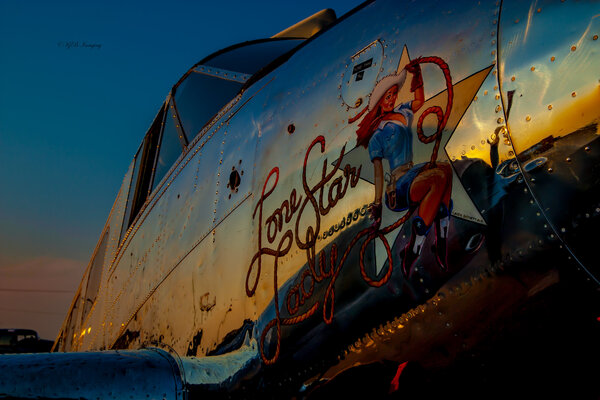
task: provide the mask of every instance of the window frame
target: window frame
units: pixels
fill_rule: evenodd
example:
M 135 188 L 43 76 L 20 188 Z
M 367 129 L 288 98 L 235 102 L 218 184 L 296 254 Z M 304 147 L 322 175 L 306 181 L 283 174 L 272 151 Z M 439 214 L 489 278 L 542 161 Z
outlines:
M 135 222 L 145 203 L 159 186 L 154 187 L 156 178 L 156 170 L 163 138 L 167 116 L 173 115 L 175 124 L 183 155 L 189 150 L 189 146 L 205 135 L 200 134 L 205 127 L 213 122 L 223 109 L 255 82 L 263 76 L 285 62 L 310 39 L 290 37 L 274 38 L 260 39 L 238 43 L 219 50 L 203 58 L 195 64 L 174 84 L 165 101 L 162 105 L 138 149 L 134 158 L 134 165 L 126 202 L 126 206 L 119 239 L 119 246 L 123 245 L 129 229 Z M 238 92 L 210 118 L 206 122 L 197 134 L 190 140 L 182 124 L 175 100 L 175 95 L 178 88 L 190 74 L 198 72 L 193 71 L 218 56 L 237 49 L 258 44 L 279 41 L 289 41 L 291 40 L 302 40 L 298 44 L 266 64 L 252 75 L 241 72 L 233 71 L 246 76 L 247 79 Z M 149 173 L 147 193 L 142 194 L 140 185 L 141 179 Z M 152 137 L 149 137 L 159 118 L 161 122 L 159 132 Z M 152 167 L 148 168 L 148 157 L 152 153 Z M 141 156 L 139 167 L 136 174 L 136 164 Z M 168 176 L 172 166 L 161 179 Z M 219 79 L 230 80 L 224 77 L 214 76 Z M 154 152 L 147 151 L 149 146 L 150 150 L 154 147 Z M 136 185 L 132 193 L 131 185 Z M 148 142 L 155 139 L 154 144 Z
M 119 240 L 119 244 L 122 244 L 127 236 L 127 233 L 144 207 L 143 206 L 150 197 L 152 186 L 154 181 L 156 165 L 160 142 L 164 128 L 164 124 L 167 112 L 167 104 L 166 100 L 161 106 L 145 135 L 134 157 L 134 163 L 130 185 L 128 186 L 126 203 Z M 147 181 L 144 185 L 139 185 L 143 180 L 144 176 L 148 176 Z M 140 163 L 136 173 L 136 165 L 138 161 L 138 156 Z M 144 188 L 147 183 L 147 187 L 144 194 Z M 132 184 L 134 188 L 132 193 Z
M 160 134 L 156 143 L 156 148 L 154 154 L 153 166 L 151 170 L 151 176 L 149 185 L 147 199 L 150 195 L 157 187 L 160 182 L 155 182 L 156 174 L 157 167 L 163 139 L 167 122 L 167 117 L 172 115 L 176 122 L 174 122 L 179 141 L 181 148 L 181 152 L 170 167 L 166 170 L 165 174 L 161 177 L 161 181 L 164 177 L 168 176 L 170 171 L 181 156 L 187 152 L 187 148 L 188 142 L 179 117 L 172 94 L 170 94 L 164 104 L 164 112 L 161 125 Z M 154 185 L 156 183 L 156 188 Z
M 82 326 L 87 319 L 95 304 L 102 284 L 102 279 L 108 246 L 110 227 L 106 226 L 102 234 L 91 260 L 83 297 L 81 321 Z M 101 257 L 101 263 L 97 265 L 98 257 Z M 89 295 L 93 293 L 93 298 Z M 93 287 L 89 285 L 93 283 Z

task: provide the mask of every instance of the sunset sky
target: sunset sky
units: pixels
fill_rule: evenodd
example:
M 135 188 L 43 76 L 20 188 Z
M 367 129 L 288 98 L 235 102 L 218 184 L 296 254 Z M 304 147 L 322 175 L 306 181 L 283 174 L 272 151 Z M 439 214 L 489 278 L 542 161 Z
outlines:
M 200 2 L 182 1 L 169 2 L 147 1 L 142 3 L 61 1 L 53 2 L 3 0 L 0 5 L 0 180 L 3 185 L 0 195 L 0 328 L 35 328 L 43 338 L 55 339 L 104 224 L 127 168 L 146 130 L 171 87 L 188 68 L 205 56 L 231 44 L 270 36 L 324 8 L 333 8 L 339 17 L 362 2 L 357 0 L 309 0 L 301 2 L 257 1 Z
M 169 3 L 150 0 L 143 2 L 24 1 L 0 0 L 0 243 L 0 328 L 35 328 L 43 338 L 54 340 L 64 319 L 128 167 L 144 135 L 173 84 L 196 62 L 217 50 L 244 41 L 269 37 L 324 8 L 333 8 L 339 17 L 360 4 L 362 0 L 248 1 L 207 2 L 178 0 Z M 588 124 L 600 121 L 600 76 L 588 66 L 600 53 L 600 41 L 591 37 L 600 28 L 600 14 L 590 16 L 579 3 L 560 16 L 571 23 L 545 29 L 557 12 L 535 12 L 532 7 L 526 20 L 516 19 L 525 3 L 514 2 L 503 6 L 501 64 L 496 66 L 495 43 L 486 31 L 485 47 L 479 37 L 482 27 L 458 16 L 455 24 L 442 25 L 442 18 L 428 27 L 435 32 L 448 30 L 453 34 L 433 36 L 415 33 L 421 26 L 406 24 L 407 48 L 413 56 L 433 54 L 451 61 L 451 70 L 456 83 L 489 66 L 495 69 L 482 83 L 481 91 L 470 104 L 446 147 L 450 159 L 479 158 L 489 162 L 489 136 L 499 124 L 504 124 L 499 91 L 515 93 L 508 123 L 513 141 L 502 144 L 499 152 L 503 159 L 514 157 L 513 144 L 519 153 L 549 135 L 562 136 Z M 427 98 L 446 88 L 443 75 L 424 69 Z M 393 47 L 386 63 L 396 63 L 401 47 Z M 327 115 L 324 97 L 310 105 Z M 301 73 L 296 86 L 314 79 L 313 75 Z M 454 45 L 466 38 L 460 47 Z M 496 72 L 502 81 L 500 89 Z

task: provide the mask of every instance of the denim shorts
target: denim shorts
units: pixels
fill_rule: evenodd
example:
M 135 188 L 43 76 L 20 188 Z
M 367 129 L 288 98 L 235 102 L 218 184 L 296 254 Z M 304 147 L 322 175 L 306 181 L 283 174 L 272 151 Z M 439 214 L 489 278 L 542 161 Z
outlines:
M 418 174 L 426 163 L 421 163 L 416 165 L 401 177 L 397 180 L 396 185 L 395 198 L 396 196 L 394 208 L 390 206 L 390 201 L 386 192 L 385 194 L 385 203 L 388 208 L 393 211 L 403 211 L 409 208 L 411 203 L 410 198 L 410 187 L 413 181 Z

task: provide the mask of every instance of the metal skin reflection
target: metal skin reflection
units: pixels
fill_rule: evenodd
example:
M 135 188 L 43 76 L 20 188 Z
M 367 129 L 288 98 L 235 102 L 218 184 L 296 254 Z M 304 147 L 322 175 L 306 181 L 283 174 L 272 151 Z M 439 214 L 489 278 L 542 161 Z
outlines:
M 315 283 L 331 277 L 330 289 L 323 301 L 323 319 L 330 324 L 333 311 L 333 284 L 339 268 L 334 273 L 334 267 L 337 257 L 337 247 L 332 248 L 330 267 L 326 269 L 325 255 L 320 252 L 319 263 L 316 262 L 315 251 L 316 240 L 320 230 L 320 219 L 330 211 L 345 194 L 348 189 L 356 186 L 360 172 L 348 164 L 344 167 L 344 178 L 338 177 L 331 182 L 324 205 L 324 188 L 336 173 L 343 159 L 345 147 L 342 148 L 338 161 L 332 170 L 327 174 L 327 159 L 323 163 L 322 179 L 315 186 L 310 187 L 306 179 L 306 166 L 311 150 L 319 143 L 322 153 L 325 148 L 325 138 L 319 135 L 311 144 L 306 153 L 302 175 L 302 181 L 305 199 L 299 196 L 296 203 L 296 189 L 291 190 L 289 198 L 267 218 L 264 224 L 266 229 L 269 245 L 276 239 L 276 234 L 282 230 L 285 211 L 285 223 L 289 223 L 298 210 L 294 232 L 290 228 L 283 234 L 276 250 L 262 247 L 263 203 L 276 189 L 279 178 L 279 169 L 275 168 L 270 172 L 265 181 L 260 199 L 254 213 L 259 210 L 258 227 L 258 250 L 252 259 L 246 281 L 246 293 L 251 298 L 255 293 L 261 273 L 263 255 L 273 256 L 274 299 L 276 318 L 267 324 L 261 335 L 261 356 L 266 365 L 272 365 L 277 359 L 280 349 L 281 325 L 292 325 L 302 322 L 315 313 L 321 304 L 316 300 L 309 310 L 300 315 L 282 320 L 280 316 L 277 274 L 278 258 L 287 255 L 294 241 L 300 249 L 306 250 L 309 268 L 304 271 L 297 286 L 290 288 L 286 296 L 287 309 L 290 315 L 295 315 L 300 307 L 312 296 Z M 264 342 L 266 334 L 275 326 L 278 338 L 274 357 L 268 358 L 264 352 Z M 302 240 L 299 230 L 300 222 L 309 203 L 314 214 L 315 226 L 309 225 Z M 272 176 L 275 176 L 273 185 L 264 193 Z M 347 255 L 346 250 L 340 262 L 340 269 Z M 248 280 L 251 275 L 256 276 L 252 285 Z M 307 289 L 305 284 L 308 277 L 309 289 Z M 328 318 L 326 309 L 331 309 Z M 256 261 L 256 272 L 252 272 Z M 318 191 L 318 201 L 314 196 Z
M 481 363 L 499 365 L 484 379 L 495 379 L 510 393 L 513 379 L 523 385 L 536 373 L 519 343 L 532 328 L 536 339 L 553 350 L 537 354 L 541 364 L 552 365 L 561 350 L 551 334 L 564 335 L 594 303 L 577 299 L 596 299 L 599 273 L 595 248 L 600 210 L 599 77 L 598 2 L 494 1 L 408 4 L 384 0 L 364 4 L 254 75 L 222 65 L 222 71 L 244 77 L 244 87 L 209 121 L 181 118 L 178 110 L 194 110 L 186 99 L 202 100 L 202 94 L 176 92 L 189 75 L 206 73 L 211 65 L 196 64 L 174 87 L 165 100 L 181 141 L 177 160 L 154 176 L 160 155 L 158 136 L 148 136 L 137 154 L 155 154 L 132 162 L 53 350 L 72 354 L 1 357 L 0 398 L 76 398 L 154 396 L 174 398 L 249 397 L 299 398 L 335 395 L 382 397 L 391 389 L 400 397 L 454 394 L 444 374 L 457 382 L 455 393 L 485 396 Z M 399 151 L 388 136 L 382 139 L 391 152 L 378 156 L 375 143 L 386 128 L 395 136 L 399 131 L 401 125 L 410 149 L 400 163 L 392 159 Z M 73 392 L 73 382 L 58 369 L 97 378 Z M 545 312 L 555 313 L 551 329 L 535 330 Z M 138 376 L 153 376 L 146 391 L 130 383 Z M 542 380 L 557 382 L 562 376 L 545 369 Z M 141 177 L 152 190 L 146 195 L 138 190 Z M 497 343 L 501 357 L 473 357 L 481 353 L 492 354 Z M 161 135 L 165 121 L 159 117 L 154 125 Z M 559 374 L 578 369 L 576 360 Z M 114 371 L 126 371 L 136 369 L 102 381 Z M 473 358 L 474 367 L 464 369 L 465 359 Z M 575 327 L 576 334 L 585 337 L 586 331 Z M 213 75 L 215 86 L 224 77 Z

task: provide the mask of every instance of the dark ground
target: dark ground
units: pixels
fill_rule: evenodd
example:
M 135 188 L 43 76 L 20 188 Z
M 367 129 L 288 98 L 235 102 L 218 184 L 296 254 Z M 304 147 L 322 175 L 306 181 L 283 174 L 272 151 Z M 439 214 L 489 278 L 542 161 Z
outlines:
M 348 398 L 430 399 L 439 398 L 559 398 L 600 399 L 600 382 L 598 378 L 600 370 L 600 310 L 600 293 L 591 289 L 589 285 L 582 285 L 570 276 L 563 276 L 559 284 L 545 291 L 526 307 L 519 310 L 508 320 L 497 322 L 497 334 L 460 356 L 448 368 L 426 369 L 415 363 L 409 363 L 400 377 L 398 391 L 388 395 L 389 385 L 396 372 L 396 363 L 380 364 L 356 368 L 343 374 L 327 385 L 313 393 L 310 399 Z
M 351 369 L 312 393 L 310 399 L 349 398 L 431 399 L 445 398 L 510 399 L 534 398 L 600 399 L 600 289 L 583 271 L 575 271 L 572 265 L 559 268 L 559 283 L 533 297 L 509 317 L 494 322 L 491 332 L 496 332 L 474 347 L 463 352 L 447 367 L 427 368 L 416 362 L 409 363 L 400 377 L 398 390 L 390 394 L 389 387 L 398 365 L 394 363 L 380 363 Z M 547 157 L 548 161 L 543 166 L 524 175 L 545 215 L 565 242 L 591 273 L 600 273 L 597 251 L 600 241 L 599 224 L 600 218 L 600 142 L 595 125 L 583 128 L 554 142 L 551 148 L 537 152 L 522 161 L 523 165 L 537 157 Z M 526 183 L 522 182 L 509 187 L 505 212 L 516 211 L 520 207 L 517 193 L 522 193 Z M 514 221 L 518 226 L 513 226 L 504 218 L 504 230 L 513 231 L 523 229 L 522 222 Z M 509 247 L 514 252 L 514 242 Z

